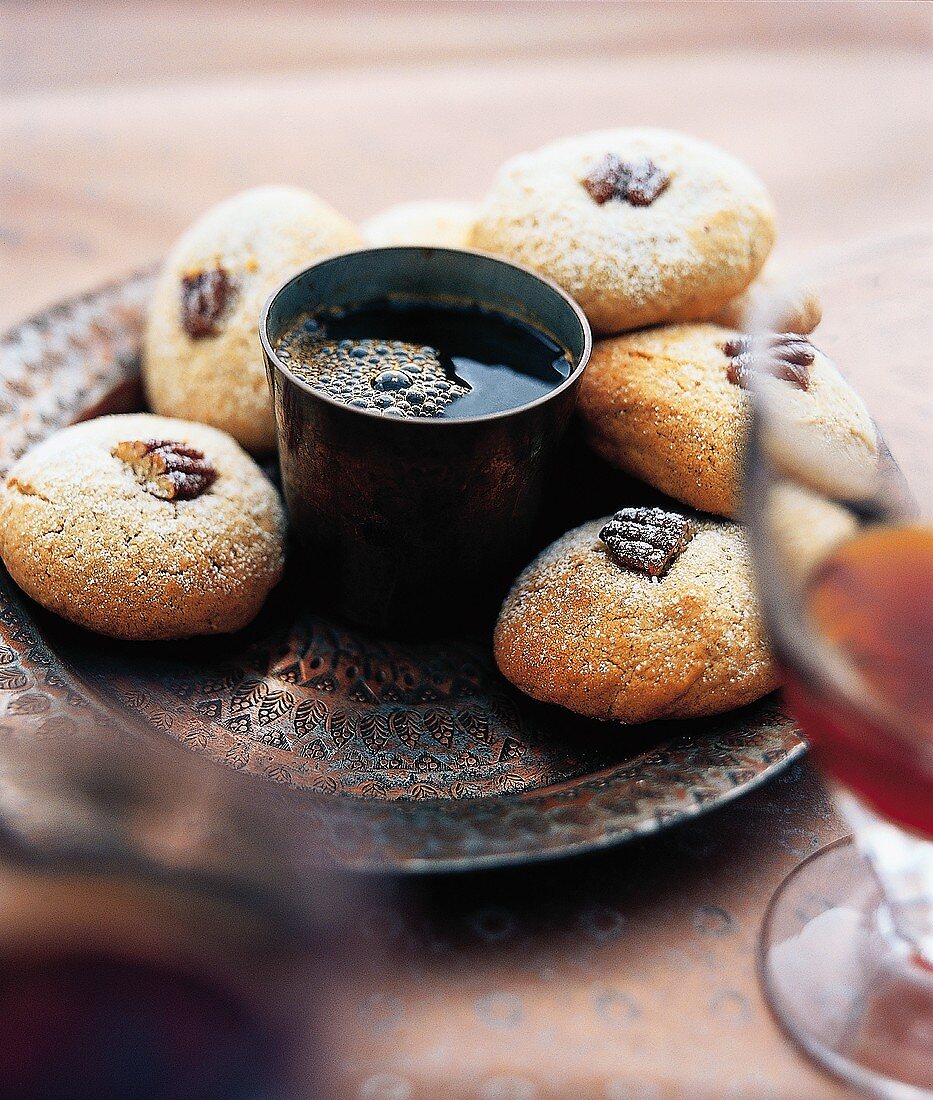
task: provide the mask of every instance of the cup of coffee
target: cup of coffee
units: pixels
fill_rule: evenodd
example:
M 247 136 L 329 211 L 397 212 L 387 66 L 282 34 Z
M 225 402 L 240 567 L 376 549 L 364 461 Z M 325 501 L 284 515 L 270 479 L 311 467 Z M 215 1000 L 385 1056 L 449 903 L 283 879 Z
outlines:
M 294 533 L 306 552 L 306 572 L 315 596 L 351 620 L 381 630 L 435 629 L 491 602 L 526 559 L 551 459 L 568 423 L 593 342 L 587 320 L 575 302 L 553 283 L 522 267 L 480 252 L 424 247 L 362 249 L 320 261 L 287 281 L 266 302 L 259 325 L 274 406 L 283 489 Z

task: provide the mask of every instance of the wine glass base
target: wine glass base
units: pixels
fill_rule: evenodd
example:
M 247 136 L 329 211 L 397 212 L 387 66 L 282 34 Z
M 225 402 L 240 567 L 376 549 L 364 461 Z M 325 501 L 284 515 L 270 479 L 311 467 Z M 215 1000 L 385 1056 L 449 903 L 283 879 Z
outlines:
M 889 1100 L 916 1100 L 933 1097 L 933 970 L 890 933 L 878 883 L 849 838 L 828 846 L 809 858 L 787 878 L 771 902 L 764 921 L 759 960 L 766 999 L 779 1024 L 800 1047 L 827 1070 L 869 1094 Z

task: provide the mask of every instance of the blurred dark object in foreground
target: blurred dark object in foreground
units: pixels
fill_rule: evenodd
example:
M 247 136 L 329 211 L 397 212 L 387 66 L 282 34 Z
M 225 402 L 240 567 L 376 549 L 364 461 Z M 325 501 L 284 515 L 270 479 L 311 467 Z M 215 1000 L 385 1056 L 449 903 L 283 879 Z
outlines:
M 38 745 L 8 740 L 3 750 L 3 782 L 7 801 L 27 800 L 35 826 L 3 830 L 0 854 L 0 1099 L 9 1100 L 309 1100 L 331 1095 L 325 1027 L 335 987 L 353 960 L 341 933 L 353 904 L 345 880 L 319 863 L 310 827 L 304 834 L 287 799 L 168 741 L 160 746 L 127 730 L 97 727 Z
M 0 1078 L 5 1082 L 3 1094 L 46 1100 L 97 1100 L 128 1097 L 157 1100 L 220 1097 L 243 1100 L 277 1095 L 268 1030 L 225 991 L 201 978 L 155 965 L 89 953 L 41 961 L 32 960 L 8 966 L 0 978 Z

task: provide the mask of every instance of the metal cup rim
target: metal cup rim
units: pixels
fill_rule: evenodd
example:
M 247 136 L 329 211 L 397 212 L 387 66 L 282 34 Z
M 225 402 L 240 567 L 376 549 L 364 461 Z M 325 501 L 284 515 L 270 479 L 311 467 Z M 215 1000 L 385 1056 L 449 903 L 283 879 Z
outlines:
M 554 281 L 531 268 L 482 250 L 433 246 L 407 245 L 364 246 L 323 257 L 283 280 L 267 298 L 260 313 L 259 336 L 268 363 L 288 382 L 328 405 L 396 427 L 445 428 L 490 422 L 526 413 L 542 406 L 576 384 L 589 361 L 593 345 L 593 334 L 586 315 L 576 301 Z M 277 357 L 268 334 L 269 315 L 276 300 L 290 284 L 318 268 L 350 256 L 386 252 L 429 252 L 476 256 L 518 271 L 549 287 L 573 313 L 580 325 L 583 336 L 583 348 L 578 362 L 566 379 L 546 393 L 530 402 L 512 408 L 470 417 L 450 418 L 436 417 L 387 418 L 377 411 L 355 407 L 335 399 L 300 379 Z M 482 303 L 496 310 L 495 302 Z

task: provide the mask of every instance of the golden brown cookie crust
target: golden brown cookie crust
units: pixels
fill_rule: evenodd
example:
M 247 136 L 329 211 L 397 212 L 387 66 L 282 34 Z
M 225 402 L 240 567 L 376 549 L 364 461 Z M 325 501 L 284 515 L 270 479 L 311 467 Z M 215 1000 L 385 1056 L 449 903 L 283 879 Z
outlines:
M 709 317 L 747 287 L 759 272 L 773 244 L 775 230 L 773 205 L 761 181 L 739 161 L 711 145 L 672 131 L 652 129 L 623 129 L 592 133 L 562 141 L 506 162 L 479 214 L 472 240 L 476 247 L 500 254 L 544 272 L 578 300 L 597 333 L 616 333 L 655 323 Z M 580 182 L 608 152 L 626 161 L 648 157 L 670 176 L 670 183 L 649 206 L 635 206 L 615 200 L 597 204 Z
M 476 218 L 477 207 L 471 203 L 448 200 L 404 202 L 387 208 L 372 216 L 360 226 L 361 231 L 367 243 L 373 246 L 404 246 L 409 245 L 460 248 L 468 248 Z
M 793 278 L 770 259 L 759 276 L 744 292 L 728 302 L 713 316 L 704 318 L 722 326 L 748 332 L 763 330 L 810 334 L 822 320 L 822 306 L 818 292 L 814 287 Z
M 738 525 L 714 520 L 699 520 L 695 535 L 661 582 L 619 566 L 598 537 L 608 517 L 577 527 L 550 546 L 520 575 L 505 601 L 495 629 L 494 650 L 499 669 L 519 689 L 538 700 L 560 705 L 585 716 L 628 723 L 715 714 L 750 703 L 777 687 L 780 679 L 764 640 L 763 625 L 753 591 L 752 568 L 743 531 Z
M 41 605 L 71 621 L 97 632 L 124 639 L 166 639 L 236 631 L 251 621 L 278 580 L 283 567 L 285 518 L 276 490 L 255 463 L 229 436 L 204 425 L 144 414 L 108 416 L 65 429 L 35 447 L 15 463 L 0 490 L 0 557 L 16 583 Z M 173 501 L 157 498 L 140 483 L 132 467 L 112 453 L 122 441 L 173 440 L 201 451 L 216 471 L 216 479 L 193 499 Z
M 738 513 L 743 457 L 750 424 L 750 400 L 748 392 L 729 381 L 723 344 L 740 335 L 736 330 L 703 323 L 663 326 L 597 342 L 580 386 L 579 409 L 590 444 L 611 463 L 698 510 L 732 517 Z M 782 385 L 782 398 L 795 413 L 822 434 L 828 445 L 856 460 L 876 460 L 878 440 L 867 410 L 827 357 L 817 351 L 810 372 L 809 390 L 804 391 L 788 383 Z
M 258 334 L 259 317 L 266 298 L 288 277 L 321 257 L 362 245 L 362 237 L 351 223 L 313 194 L 293 187 L 256 187 L 235 196 L 208 211 L 183 234 L 170 251 L 157 282 L 150 305 L 143 350 L 143 375 L 149 405 L 155 413 L 192 419 L 227 431 L 249 450 L 261 454 L 275 447 L 274 419 Z M 182 281 L 220 270 L 231 287 L 230 302 L 215 323 L 216 333 L 192 337 L 182 322 Z

